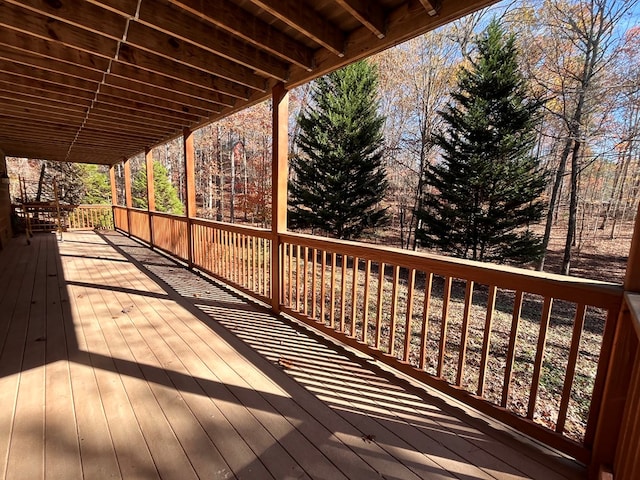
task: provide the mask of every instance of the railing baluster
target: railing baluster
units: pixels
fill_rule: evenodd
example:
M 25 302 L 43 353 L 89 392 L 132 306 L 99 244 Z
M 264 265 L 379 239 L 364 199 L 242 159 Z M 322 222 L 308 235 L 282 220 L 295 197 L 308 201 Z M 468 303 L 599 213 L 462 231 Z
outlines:
M 394 265 L 393 273 L 392 288 L 391 311 L 390 315 L 389 338 L 388 352 L 391 356 L 395 356 L 395 341 L 397 318 L 398 291 L 399 283 L 399 272 L 400 268 L 398 265 Z
M 306 317 L 308 314 L 308 263 L 309 247 L 305 245 L 304 249 L 303 266 L 303 313 Z
M 379 262 L 378 283 L 377 311 L 376 324 L 375 348 L 380 350 L 381 334 L 382 325 L 383 305 L 384 279 L 385 277 L 385 262 Z
M 462 328 L 461 332 L 460 347 L 456 380 L 456 385 L 461 386 L 464 378 L 464 369 L 466 357 L 466 348 L 467 344 L 469 323 L 472 304 L 473 291 L 474 287 L 474 282 L 467 279 L 465 293 L 465 302 Z
M 350 336 L 355 339 L 356 336 L 356 325 L 357 303 L 358 280 L 359 274 L 359 258 L 355 255 L 353 259 L 352 272 L 352 292 L 351 299 L 351 321 Z
M 369 287 L 370 283 L 371 263 L 371 259 L 366 259 L 365 266 L 364 292 L 363 295 L 363 316 L 362 327 L 363 331 L 362 336 L 362 340 L 364 344 L 368 344 L 368 323 L 369 301 Z
M 537 397 L 545 349 L 546 339 L 553 301 L 552 297 L 545 297 L 542 315 L 541 317 L 536 356 L 529 399 L 527 414 L 527 418 L 533 419 Z
M 301 280 L 300 274 L 301 252 L 301 248 L 299 244 L 296 247 L 296 256 L 295 267 L 296 275 L 295 296 L 295 300 L 296 310 L 300 312 L 300 278 Z
M 312 250 L 312 264 L 311 271 L 312 269 L 311 282 L 311 318 L 316 319 L 316 315 L 317 299 L 316 295 L 317 285 L 317 281 L 316 277 L 317 271 L 317 259 L 318 251 L 315 247 Z
M 333 330 L 335 327 L 335 299 L 336 287 L 335 283 L 336 271 L 336 253 L 332 251 L 331 256 L 331 274 L 330 297 L 330 326 Z
M 412 330 L 413 305 L 414 299 L 415 269 L 411 268 L 408 273 L 407 292 L 406 318 L 405 323 L 405 334 L 403 358 L 404 362 L 409 363 L 410 357 Z
M 571 394 L 579 350 L 585 318 L 586 308 L 584 304 L 578 304 L 574 319 L 574 324 L 572 333 L 570 350 L 567 365 L 561 399 L 556 427 L 556 432 L 563 433 Z
M 485 381 L 486 377 L 486 372 L 489 356 L 491 330 L 496 297 L 497 288 L 495 286 L 491 285 L 488 292 L 487 306 L 484 330 L 482 351 L 481 356 L 481 361 L 478 384 L 477 395 L 482 397 L 484 394 Z
M 442 316 L 440 336 L 438 357 L 437 374 L 438 377 L 442 377 L 443 370 L 445 361 L 448 320 L 448 314 L 451 291 L 452 283 L 452 278 L 448 275 L 445 279 L 443 294 L 443 299 Z
M 343 254 L 341 257 L 341 280 L 340 303 L 340 318 L 338 327 L 339 331 L 344 332 L 346 327 L 345 321 L 346 315 L 345 316 L 346 300 L 346 284 L 348 256 Z
M 514 301 L 512 320 L 508 350 L 507 354 L 501 402 L 501 407 L 506 407 L 510 388 L 512 373 L 518 334 L 519 322 L 521 312 L 523 296 L 523 291 L 517 291 Z
M 422 371 L 426 369 L 426 354 L 428 346 L 429 311 L 430 309 L 431 294 L 433 275 L 431 272 L 426 272 L 425 275 L 424 300 L 423 309 L 421 335 L 420 344 L 420 354 L 419 367 Z
M 326 256 L 327 252 L 325 250 L 321 250 L 322 255 L 321 264 L 321 281 L 320 304 L 320 319 L 323 324 L 325 324 L 326 304 L 325 298 L 326 292 Z
M 293 245 L 291 244 L 284 244 L 283 247 L 287 253 L 288 263 L 288 302 L 283 302 L 293 309 L 293 302 L 292 298 L 293 294 L 293 251 L 292 253 Z

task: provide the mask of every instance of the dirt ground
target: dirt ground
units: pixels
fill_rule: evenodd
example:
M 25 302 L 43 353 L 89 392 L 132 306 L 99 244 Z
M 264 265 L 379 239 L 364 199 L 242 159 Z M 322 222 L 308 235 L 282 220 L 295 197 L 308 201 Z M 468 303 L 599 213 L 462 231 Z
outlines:
M 629 220 L 618 228 L 614 239 L 610 239 L 610 229 L 602 230 L 596 230 L 584 243 L 581 249 L 574 247 L 570 273 L 573 276 L 617 283 L 623 283 L 625 275 L 627 262 L 634 224 Z M 552 273 L 559 273 L 562 262 L 566 232 L 566 228 L 557 227 L 552 233 L 545 263 L 545 271 Z

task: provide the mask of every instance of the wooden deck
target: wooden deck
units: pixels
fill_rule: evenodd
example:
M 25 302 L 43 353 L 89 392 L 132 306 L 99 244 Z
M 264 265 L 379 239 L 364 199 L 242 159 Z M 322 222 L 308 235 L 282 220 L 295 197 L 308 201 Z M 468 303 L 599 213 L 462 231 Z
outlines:
M 253 303 L 117 233 L 66 232 L 62 243 L 52 234 L 37 235 L 28 247 L 23 238 L 13 240 L 0 255 L 0 479 L 198 478 L 296 479 L 539 478 L 584 478 L 584 469 L 553 453 L 516 439 L 507 430 L 494 428 L 483 419 L 390 375 L 377 365 L 338 347 Z

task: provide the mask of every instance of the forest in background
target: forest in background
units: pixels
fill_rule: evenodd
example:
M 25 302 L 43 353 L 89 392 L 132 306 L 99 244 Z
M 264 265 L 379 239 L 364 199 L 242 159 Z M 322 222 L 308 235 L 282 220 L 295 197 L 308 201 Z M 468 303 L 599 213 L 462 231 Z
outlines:
M 416 208 L 425 167 L 440 160 L 432 135 L 442 126 L 439 112 L 449 100 L 458 69 L 474 55 L 474 40 L 494 15 L 500 19 L 507 31 L 516 32 L 523 68 L 533 93 L 546 102 L 535 151 L 551 178 L 545 193 L 548 222 L 538 226 L 541 236 L 546 232 L 550 238 L 566 238 L 571 229 L 570 250 L 579 253 L 596 238 L 614 238 L 634 219 L 640 194 L 639 134 L 640 122 L 640 36 L 635 1 L 609 0 L 577 1 L 550 0 L 503 3 L 471 15 L 369 59 L 378 65 L 380 110 L 386 118 L 384 155 L 389 187 L 386 202 L 391 220 L 389 226 L 373 233 L 364 240 L 415 249 Z M 270 102 L 265 102 L 196 131 L 196 189 L 199 217 L 267 227 L 270 221 L 271 123 Z M 179 198 L 184 200 L 184 171 L 181 139 L 177 139 L 153 149 L 154 160 L 162 164 Z M 299 113 L 311 99 L 309 84 L 290 92 L 290 153 L 295 155 Z M 41 167 L 36 161 L 16 160 L 11 171 L 27 175 L 36 190 Z M 144 168 L 144 156 L 132 158 L 132 177 Z M 119 203 L 124 204 L 122 168 L 118 169 Z M 63 192 L 73 189 L 64 179 L 72 176 L 70 171 L 60 173 Z M 74 167 L 90 178 L 95 172 L 85 172 L 85 167 Z M 544 270 L 558 271 L 559 266 L 554 264 Z M 75 203 L 86 201 L 76 196 Z

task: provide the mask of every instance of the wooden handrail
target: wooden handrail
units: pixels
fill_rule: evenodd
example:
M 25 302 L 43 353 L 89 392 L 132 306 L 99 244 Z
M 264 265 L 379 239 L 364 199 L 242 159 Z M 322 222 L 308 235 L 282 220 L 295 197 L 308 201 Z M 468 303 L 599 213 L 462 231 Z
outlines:
M 432 272 L 446 277 L 463 278 L 482 284 L 524 291 L 543 296 L 551 296 L 558 298 L 558 291 L 562 292 L 560 298 L 577 303 L 584 301 L 585 293 L 589 298 L 589 305 L 600 308 L 619 308 L 623 290 L 621 285 L 614 283 L 529 270 L 503 265 L 499 265 L 405 250 L 393 247 L 382 246 L 342 240 L 324 238 L 294 233 L 280 234 L 281 242 L 296 245 L 303 245 L 322 250 L 403 267 Z

